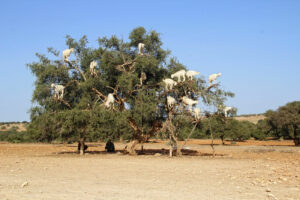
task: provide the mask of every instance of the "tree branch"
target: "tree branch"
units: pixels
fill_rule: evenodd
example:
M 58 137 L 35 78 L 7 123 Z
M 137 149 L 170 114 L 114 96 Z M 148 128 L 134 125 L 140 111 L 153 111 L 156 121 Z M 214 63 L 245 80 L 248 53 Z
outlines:
M 70 61 L 64 61 L 68 63 L 71 68 L 73 68 L 79 72 L 82 76 L 85 82 L 87 80 L 85 75 L 84 74 L 77 66 L 73 66 Z

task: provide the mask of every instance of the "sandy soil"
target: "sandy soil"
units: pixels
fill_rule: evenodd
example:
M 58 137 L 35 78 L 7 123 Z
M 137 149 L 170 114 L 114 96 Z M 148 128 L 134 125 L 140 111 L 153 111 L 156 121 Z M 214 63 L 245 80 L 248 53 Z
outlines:
M 249 116 L 241 116 L 233 117 L 237 120 L 242 121 L 249 121 L 255 124 L 257 124 L 259 120 L 262 120 L 266 118 L 265 115 L 253 115 Z
M 211 148 L 206 140 L 194 140 L 189 142 L 187 146 L 189 150 L 184 151 L 188 156 L 169 158 L 163 154 L 159 156 L 158 152 L 163 153 L 162 149 L 167 147 L 164 141 L 157 143 L 149 143 L 144 146 L 146 150 L 144 154 L 136 156 L 125 155 L 121 153 L 110 154 L 104 153 L 104 143 L 90 143 L 87 155 L 81 156 L 76 153 L 76 145 L 22 144 L 12 144 L 4 143 L 0 144 L 0 200 L 7 200 L 65 200 L 69 199 L 76 200 L 88 199 L 95 200 L 120 199 L 124 200 L 135 199 L 205 199 L 281 199 L 285 200 L 292 199 L 300 199 L 300 148 L 292 146 L 290 141 L 262 143 L 250 141 L 233 145 L 215 145 L 217 155 L 214 159 L 211 155 Z M 121 142 L 115 145 L 119 151 L 125 146 Z M 271 146 L 278 143 L 282 146 Z

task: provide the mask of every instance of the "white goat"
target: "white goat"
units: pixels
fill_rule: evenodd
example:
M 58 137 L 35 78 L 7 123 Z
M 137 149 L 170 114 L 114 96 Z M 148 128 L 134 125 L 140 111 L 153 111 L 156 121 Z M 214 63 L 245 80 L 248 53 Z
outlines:
M 55 89 L 54 90 L 54 97 L 58 99 L 63 99 L 64 92 L 64 88 L 66 88 L 62 85 L 57 85 L 53 83 L 51 84 L 51 88 Z
M 201 109 L 199 108 L 195 108 L 193 112 L 194 114 L 194 116 L 196 120 L 200 119 Z
M 189 110 L 192 111 L 192 106 L 198 104 L 198 101 L 194 100 L 191 99 L 185 96 L 183 98 L 182 96 L 182 101 L 184 105 L 189 105 Z
M 210 85 L 215 81 L 216 81 L 217 78 L 221 76 L 221 73 L 216 73 L 218 74 L 211 74 L 209 77 L 209 85 Z
M 185 81 L 185 77 L 186 71 L 185 70 L 182 70 L 178 71 L 171 75 L 171 79 L 172 78 L 176 77 L 178 80 L 178 82 L 181 82 L 181 77 L 183 77 L 183 81 Z
M 171 97 L 172 96 L 167 96 L 167 101 L 168 107 L 169 109 L 173 107 L 176 102 L 175 98 Z
M 74 48 L 70 48 L 72 49 L 67 49 L 63 51 L 63 60 L 66 61 L 70 61 L 68 60 L 72 52 L 74 52 Z
M 138 46 L 138 50 L 140 55 L 143 55 L 143 52 L 145 44 L 141 43 L 139 43 Z
M 228 117 L 228 112 L 233 110 L 233 107 L 225 107 L 223 110 L 223 111 L 225 115 L 225 117 Z
M 113 107 L 115 100 L 115 99 L 112 93 L 109 93 L 106 100 L 104 105 L 105 105 L 106 108 L 111 108 L 112 105 Z
M 92 76 L 95 76 L 96 75 L 96 71 L 97 63 L 96 61 L 92 61 L 90 64 L 90 72 Z
M 186 77 L 187 75 L 188 79 L 192 80 L 194 78 L 192 77 L 200 74 L 200 72 L 197 72 L 195 71 L 190 70 L 186 72 Z
M 177 82 L 171 79 L 167 78 L 162 81 L 165 83 L 165 88 L 168 92 L 169 89 L 172 90 L 174 85 L 175 87 L 177 84 Z

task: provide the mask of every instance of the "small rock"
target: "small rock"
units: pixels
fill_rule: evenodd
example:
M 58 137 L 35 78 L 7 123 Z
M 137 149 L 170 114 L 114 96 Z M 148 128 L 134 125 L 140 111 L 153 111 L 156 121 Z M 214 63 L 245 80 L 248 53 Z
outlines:
M 162 155 L 163 154 L 157 153 L 155 153 L 154 156 L 158 157 Z
M 270 192 L 272 191 L 268 188 L 264 191 L 269 192 Z
M 120 155 L 122 153 L 118 151 L 118 152 L 115 153 L 118 155 Z
M 21 188 L 23 188 L 29 185 L 29 183 L 27 181 L 25 182 L 21 185 Z

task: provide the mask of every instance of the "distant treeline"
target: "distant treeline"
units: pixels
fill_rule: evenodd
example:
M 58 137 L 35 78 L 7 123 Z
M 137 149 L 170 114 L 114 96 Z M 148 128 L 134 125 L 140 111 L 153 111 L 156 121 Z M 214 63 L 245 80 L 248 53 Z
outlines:
M 26 124 L 30 122 L 24 121 L 12 121 L 10 122 L 0 122 L 0 125 L 13 124 Z
M 212 130 L 215 139 L 227 140 L 240 141 L 246 140 L 252 138 L 260 140 L 264 140 L 271 137 L 278 138 L 278 135 L 273 134 L 269 132 L 265 127 L 267 122 L 264 120 L 260 120 L 259 123 L 255 124 L 248 121 L 240 121 L 230 118 L 225 121 L 223 117 L 217 116 L 212 117 L 203 119 L 198 125 L 190 138 L 199 139 L 206 139 L 211 137 L 211 132 Z M 18 130 L 18 126 L 13 126 L 7 127 L 7 125 L 2 125 L 0 128 L 0 141 L 4 141 L 13 143 L 32 142 L 50 142 L 43 138 L 45 136 L 38 134 L 39 135 L 31 134 L 31 132 L 21 131 Z M 193 128 L 191 125 L 191 119 L 187 117 L 182 117 L 176 122 L 179 126 L 178 133 L 178 139 L 183 140 L 187 138 Z M 106 141 L 109 135 L 113 135 L 113 130 L 106 129 L 104 132 L 100 131 L 96 132 L 89 130 L 93 132 L 87 135 L 87 141 L 90 142 Z M 77 142 L 76 137 L 68 137 L 68 139 L 63 138 L 59 134 L 58 136 L 50 141 L 57 143 L 72 143 Z M 126 141 L 130 139 L 126 134 L 128 130 L 123 130 L 124 133 L 114 137 L 115 141 L 119 140 Z M 161 133 L 151 139 L 165 139 L 163 134 Z M 50 130 L 46 133 L 53 135 Z
M 266 114 L 264 113 L 260 113 L 256 114 L 246 114 L 238 115 L 235 117 L 246 117 L 259 116 Z

